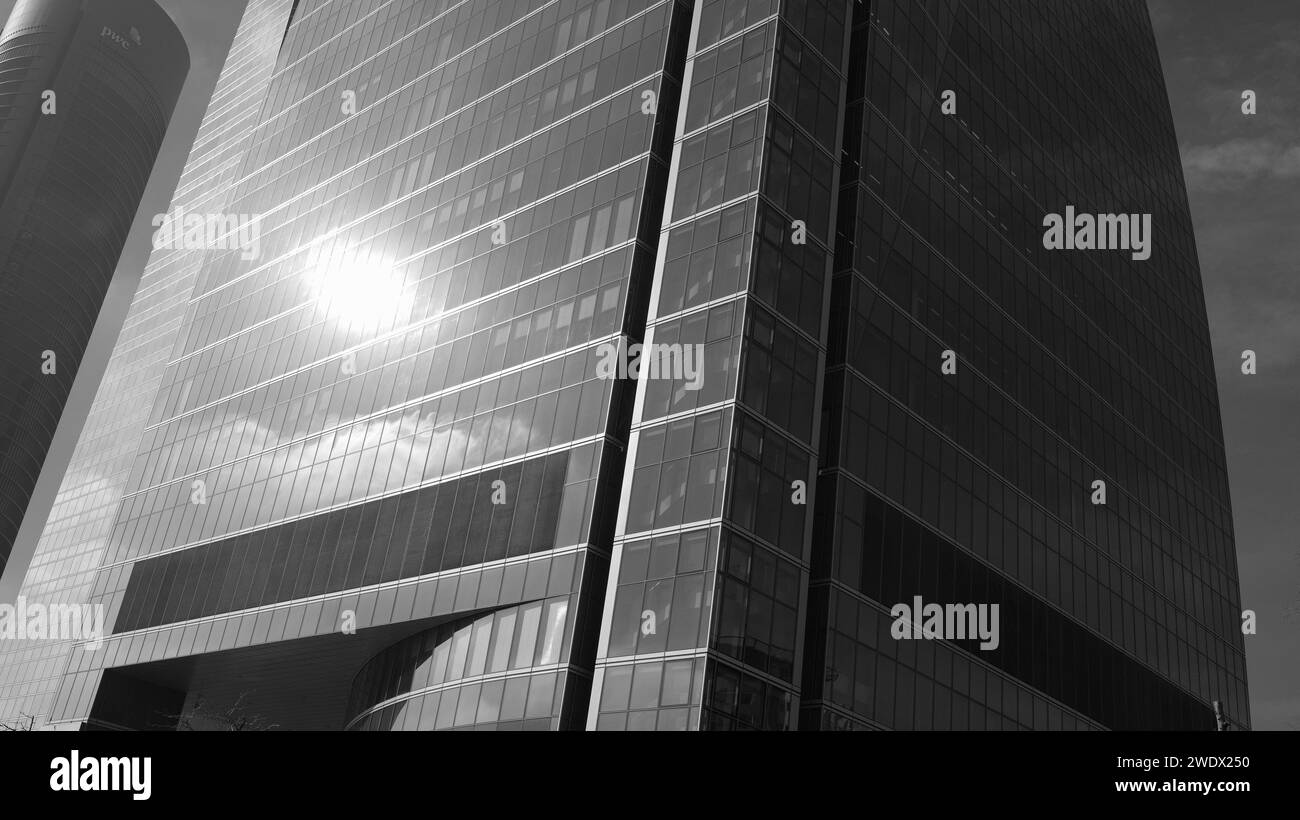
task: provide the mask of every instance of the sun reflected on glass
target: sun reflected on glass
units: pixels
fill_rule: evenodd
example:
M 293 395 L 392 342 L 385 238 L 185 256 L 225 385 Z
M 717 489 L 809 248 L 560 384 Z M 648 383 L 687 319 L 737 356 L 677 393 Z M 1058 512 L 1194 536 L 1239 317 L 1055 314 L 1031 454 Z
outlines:
M 348 259 L 338 263 L 322 266 L 313 278 L 312 289 L 314 297 L 329 316 L 358 330 L 385 326 L 393 322 L 403 301 L 402 278 L 387 264 L 366 260 Z

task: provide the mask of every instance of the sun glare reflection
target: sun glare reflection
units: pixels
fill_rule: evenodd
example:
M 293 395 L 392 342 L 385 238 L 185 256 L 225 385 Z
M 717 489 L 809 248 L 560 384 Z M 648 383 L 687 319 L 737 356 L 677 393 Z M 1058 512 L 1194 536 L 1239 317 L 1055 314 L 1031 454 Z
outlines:
M 356 329 L 382 327 L 392 323 L 403 300 L 402 281 L 388 264 L 360 260 L 348 260 L 342 263 L 323 267 L 313 281 L 314 297 L 330 317 L 352 326 Z

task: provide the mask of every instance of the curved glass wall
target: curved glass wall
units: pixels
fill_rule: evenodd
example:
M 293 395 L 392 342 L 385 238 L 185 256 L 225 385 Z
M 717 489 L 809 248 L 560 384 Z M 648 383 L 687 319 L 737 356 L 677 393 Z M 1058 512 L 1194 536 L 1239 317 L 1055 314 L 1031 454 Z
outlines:
M 575 604 L 574 596 L 565 595 L 506 608 L 480 616 L 454 621 L 401 640 L 373 657 L 356 676 L 349 699 L 347 729 L 357 731 L 435 730 L 456 728 L 553 729 L 560 713 L 559 693 L 563 692 L 561 667 L 568 662 L 572 632 L 570 614 Z

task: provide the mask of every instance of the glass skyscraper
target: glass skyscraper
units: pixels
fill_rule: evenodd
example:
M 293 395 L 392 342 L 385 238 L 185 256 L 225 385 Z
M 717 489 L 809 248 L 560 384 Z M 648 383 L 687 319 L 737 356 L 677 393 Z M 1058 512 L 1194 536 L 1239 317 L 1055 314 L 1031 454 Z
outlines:
M 104 4 L 72 0 L 18 0 L 0 36 L 0 572 L 5 567 L 160 148 L 189 67 L 188 49 L 171 19 L 152 0 L 122 0 Z
M 847 50 L 847 3 L 709 2 L 699 3 L 687 58 L 688 87 L 678 121 L 671 193 L 665 205 L 650 323 L 655 343 L 703 345 L 705 363 L 701 389 L 691 390 L 685 379 L 644 380 L 638 394 L 598 653 L 596 683 L 586 726 L 596 729 L 790 729 L 800 697 L 800 620 L 806 605 L 826 320 L 826 292 L 831 266 Z
M 176 295 L 166 358 L 128 430 L 130 456 L 95 520 L 62 548 L 90 556 L 88 602 L 104 606 L 113 635 L 96 651 L 70 650 L 47 716 L 56 725 L 149 729 L 238 707 L 287 729 L 1213 728 L 1212 699 L 1248 726 L 1231 524 L 1205 313 L 1175 143 L 1149 23 L 1140 4 L 557 0 L 299 1 L 249 47 L 274 67 L 241 90 L 250 112 L 215 209 L 257 221 L 259 245 L 191 253 L 192 278 Z M 1155 214 L 1153 256 L 1045 251 L 1043 216 L 1067 208 Z M 969 640 L 900 641 L 891 636 L 891 608 L 918 595 L 931 602 L 1000 605 L 1001 643 L 989 652 Z M 620 379 L 603 367 L 610 357 L 676 364 Z M 1106 505 L 1089 501 L 1096 480 L 1106 482 Z
M 1049 2 L 856 3 L 845 146 L 850 168 L 841 184 L 820 480 L 801 725 L 809 728 L 986 729 L 1013 728 L 1214 729 L 1213 700 L 1240 726 L 1249 726 L 1240 602 L 1218 399 L 1202 287 L 1176 142 L 1154 37 L 1142 2 Z M 888 608 L 915 596 L 941 603 L 999 603 L 1001 644 L 988 652 L 968 642 L 895 641 Z M 1044 217 L 1074 206 L 1079 212 L 1152 214 L 1151 258 L 1138 262 L 1126 251 L 1047 251 L 1043 243 Z M 954 376 L 942 369 L 945 350 L 957 354 Z M 943 114 L 943 92 L 954 91 L 955 114 Z M 1105 504 L 1094 504 L 1097 481 L 1104 482 Z
M 127 479 L 150 406 L 179 330 L 204 251 L 167 248 L 154 250 L 135 296 L 18 595 L 33 602 L 72 605 L 86 604 Z M 173 205 L 196 213 L 223 212 L 247 139 L 257 118 L 291 6 L 290 0 L 255 0 L 249 3 L 173 199 Z M 44 723 L 73 646 L 70 640 L 45 640 L 0 642 L 0 717 L 16 721 L 25 715 Z

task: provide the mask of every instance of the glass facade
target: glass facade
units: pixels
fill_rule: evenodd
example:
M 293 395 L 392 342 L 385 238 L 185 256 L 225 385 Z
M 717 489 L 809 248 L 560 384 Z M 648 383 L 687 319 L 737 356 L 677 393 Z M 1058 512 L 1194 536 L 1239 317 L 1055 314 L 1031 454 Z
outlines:
M 175 343 L 203 251 L 165 248 L 153 251 L 18 594 L 30 600 L 78 605 L 87 603 L 113 519 L 124 491 L 151 402 Z M 252 0 L 247 8 L 173 198 L 173 206 L 194 213 L 221 212 L 238 170 L 238 162 L 258 113 L 291 5 L 290 0 Z M 70 641 L 42 640 L 0 643 L 0 719 L 15 720 L 26 714 L 43 723 L 48 717 L 54 694 L 74 647 Z
M 5 567 L 160 148 L 189 67 L 188 49 L 171 19 L 151 0 L 133 0 L 85 5 L 45 0 L 18 0 L 0 37 L 0 463 L 0 572 Z
M 1240 725 L 1249 727 L 1239 596 L 1220 419 L 1203 296 L 1178 154 L 1154 40 L 1144 6 L 1125 3 L 910 3 L 885 1 L 854 5 L 854 58 L 845 145 L 849 168 L 841 187 L 823 443 L 801 725 L 809 728 L 1214 729 L 1213 699 Z M 1001 643 L 991 651 L 890 638 L 890 607 L 917 594 L 932 602 L 1000 604 Z M 1048 252 L 1042 243 L 1043 218 L 1069 206 L 1100 213 L 1136 211 L 1153 215 L 1154 253 L 1137 263 L 1126 253 Z M 940 95 L 955 90 L 956 114 L 943 114 Z M 956 374 L 941 370 L 945 350 L 957 353 Z M 1105 481 L 1106 504 L 1093 504 L 1094 481 Z
M 565 625 L 576 596 L 568 595 L 503 609 L 479 618 L 453 622 L 407 639 L 376 655 L 357 675 L 350 694 L 346 728 L 357 731 L 414 731 L 471 728 L 478 730 L 547 730 L 556 726 L 563 713 L 562 698 L 571 645 Z
M 249 650 L 323 634 L 347 640 L 345 621 L 369 637 L 385 625 L 455 622 L 478 610 L 515 608 L 538 595 L 577 595 L 560 628 L 582 651 L 566 651 L 548 717 L 559 727 L 584 720 L 592 630 L 605 573 L 632 383 L 600 378 L 594 349 L 605 341 L 642 334 L 681 76 L 677 43 L 690 21 L 689 7 L 665 2 L 300 2 L 293 13 L 225 209 L 259 216 L 261 253 L 251 261 L 237 249 L 206 252 L 146 420 L 89 600 L 106 608 L 113 635 L 101 651 L 74 654 L 53 709 L 53 722 L 105 722 L 102 679 L 125 666 L 148 677 L 159 660 L 186 659 L 201 680 L 221 650 Z
M 826 310 L 834 231 L 833 193 L 839 172 L 841 106 L 847 55 L 846 4 L 703 1 L 698 6 L 687 58 L 688 91 L 679 117 L 673 170 L 649 325 L 654 342 L 702 344 L 704 367 L 701 389 L 691 390 L 684 379 L 641 380 L 634 420 L 588 724 L 593 729 L 793 729 L 799 697 L 800 618 L 806 603 Z M 649 680 L 662 683 L 657 700 L 637 684 Z M 685 700 L 671 681 L 692 686 Z
M 691 730 L 1212 728 L 1211 699 L 1248 727 L 1235 558 L 1204 305 L 1173 132 L 1146 11 L 1128 4 L 558 0 L 455 2 L 300 0 L 229 184 L 228 209 L 260 215 L 262 255 L 203 254 L 113 507 L 104 522 L 89 601 L 105 605 L 113 634 L 101 651 L 72 653 L 50 717 L 60 725 L 132 725 L 113 704 L 126 675 L 187 702 L 238 697 L 229 670 L 257 670 L 252 707 L 286 728 Z M 1157 247 L 1150 260 L 1042 250 L 1042 216 L 1066 207 L 1153 212 Z M 891 606 L 919 595 L 930 602 L 998 604 L 1002 639 L 988 652 L 969 639 L 900 641 L 891 636 Z M 610 378 L 606 358 L 659 348 L 683 352 L 698 365 Z M 1107 482 L 1107 504 L 1089 503 L 1095 480 Z M 941 111 L 942 91 L 956 90 L 956 114 Z

